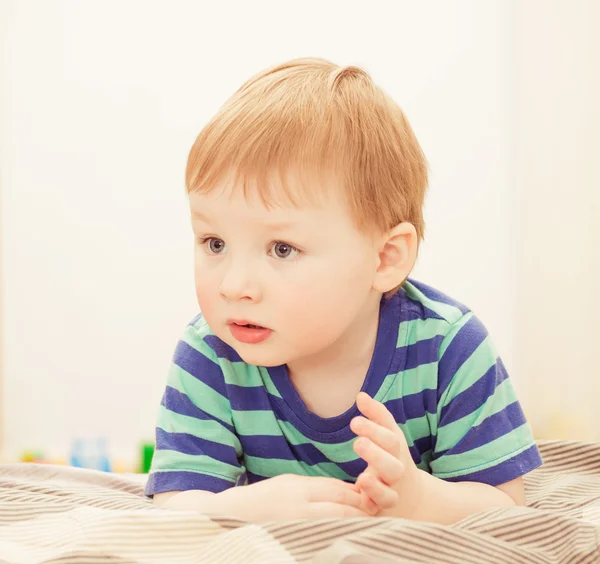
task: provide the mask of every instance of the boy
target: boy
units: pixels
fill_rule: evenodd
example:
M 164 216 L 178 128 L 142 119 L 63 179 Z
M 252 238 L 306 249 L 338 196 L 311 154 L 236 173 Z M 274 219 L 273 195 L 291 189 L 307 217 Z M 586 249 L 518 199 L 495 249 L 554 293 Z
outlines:
M 345 516 L 393 516 L 450 524 L 485 508 L 525 504 L 522 476 L 542 464 L 540 455 L 506 373 L 482 324 L 468 309 L 430 287 L 409 279 L 424 228 L 422 209 L 427 180 L 426 161 L 402 110 L 358 67 L 341 68 L 322 59 L 296 59 L 268 70 L 244 84 L 200 133 L 189 155 L 186 176 L 195 239 L 195 281 L 200 313 L 187 328 L 176 349 L 158 419 L 155 455 L 146 491 L 159 506 L 219 513 L 252 521 Z

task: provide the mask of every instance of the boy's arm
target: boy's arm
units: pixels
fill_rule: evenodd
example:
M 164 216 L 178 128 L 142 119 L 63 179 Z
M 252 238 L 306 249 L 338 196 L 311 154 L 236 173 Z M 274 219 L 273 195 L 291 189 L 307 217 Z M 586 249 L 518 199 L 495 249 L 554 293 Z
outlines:
M 352 428 L 361 437 L 355 444 L 355 450 L 368 464 L 368 470 L 358 478 L 357 485 L 381 509 L 377 516 L 389 516 L 447 524 L 452 524 L 474 513 L 496 507 L 506 507 L 525 504 L 524 486 L 521 476 L 496 486 L 471 481 L 449 482 L 416 467 L 403 434 L 390 413 L 384 405 L 361 393 L 357 399 L 357 403 L 365 418 L 359 417 L 352 421 Z
M 161 508 L 198 511 L 204 514 L 217 514 L 253 522 L 304 519 L 353 517 L 369 517 L 363 504 L 363 499 L 356 486 L 333 478 L 290 475 L 283 475 L 250 485 L 234 487 L 219 493 L 196 490 L 166 492 L 155 496 L 154 503 Z
M 401 429 L 384 405 L 360 394 L 357 403 L 366 419 L 360 418 L 352 424 L 354 432 L 365 438 L 356 442 L 355 451 L 370 464 L 363 476 L 359 476 L 357 483 L 379 506 L 398 515 L 416 515 L 427 520 L 459 519 L 474 512 L 492 507 L 513 505 L 524 497 L 523 484 L 515 480 L 531 471 L 543 462 L 510 380 L 484 326 L 469 312 L 452 325 L 439 347 L 437 423 L 432 430 L 430 475 L 416 467 Z
M 187 491 L 175 491 L 159 493 L 154 495 L 153 500 L 154 505 L 163 508 L 185 510 L 194 510 L 196 511 L 205 507 L 209 508 L 213 501 L 212 499 L 216 494 L 212 492 L 197 490 L 189 490 Z
M 413 502 L 408 504 L 398 503 L 393 507 L 382 511 L 379 515 L 399 517 L 442 524 L 453 524 L 471 515 L 491 508 L 524 505 L 524 489 L 521 477 L 499 486 L 491 486 L 487 484 L 475 482 L 447 482 L 419 469 L 421 483 L 419 487 L 413 488 L 413 492 L 417 492 Z
M 167 383 L 158 412 L 156 431 L 156 445 L 149 477 L 146 487 L 146 494 L 152 496 L 167 492 L 194 490 L 219 492 L 233 487 L 244 472 L 241 444 L 235 430 L 225 377 L 221 364 L 223 360 L 210 344 L 207 330 L 199 319 L 186 328 L 175 350 L 168 374 Z

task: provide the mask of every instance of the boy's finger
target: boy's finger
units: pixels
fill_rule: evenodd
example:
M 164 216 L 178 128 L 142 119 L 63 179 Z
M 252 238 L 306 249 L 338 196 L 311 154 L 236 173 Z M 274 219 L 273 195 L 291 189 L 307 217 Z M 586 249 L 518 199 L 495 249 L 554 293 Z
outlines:
M 357 481 L 363 491 L 374 503 L 379 509 L 385 509 L 394 507 L 398 502 L 398 495 L 396 491 L 389 486 L 385 485 L 378 479 L 375 476 L 362 474 Z
M 328 502 L 352 506 L 356 508 L 363 508 L 363 498 L 360 491 L 355 484 L 350 484 L 334 478 L 318 477 L 310 477 L 310 487 L 308 499 L 312 502 Z
M 357 396 L 357 406 L 363 415 L 368 419 L 394 432 L 398 432 L 398 427 L 392 415 L 384 405 L 370 397 L 364 392 L 360 392 Z
M 309 505 L 309 517 L 314 519 L 325 518 L 341 518 L 372 517 L 367 513 L 360 509 L 347 505 L 328 502 L 314 502 Z
M 369 496 L 365 491 L 361 489 L 362 505 L 361 509 L 367 513 L 372 516 L 376 515 L 380 511 L 381 507 L 371 498 Z
M 381 480 L 388 485 L 393 485 L 401 479 L 404 471 L 404 466 L 400 460 L 366 438 L 360 437 L 354 444 L 354 449 L 356 453 L 374 469 Z
M 392 431 L 368 419 L 359 416 L 354 418 L 350 423 L 350 427 L 353 432 L 358 435 L 369 439 L 380 447 L 394 456 L 399 458 L 402 453 L 402 445 L 398 433 Z

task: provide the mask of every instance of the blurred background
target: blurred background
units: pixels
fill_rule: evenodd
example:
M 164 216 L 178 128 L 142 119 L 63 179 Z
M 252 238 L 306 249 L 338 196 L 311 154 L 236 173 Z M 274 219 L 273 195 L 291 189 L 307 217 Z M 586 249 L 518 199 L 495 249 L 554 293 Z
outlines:
M 327 1 L 275 2 L 0 0 L 0 449 L 2 461 L 41 457 L 51 460 L 68 460 L 75 441 L 100 441 L 116 466 L 136 468 L 141 443 L 153 441 L 154 422 L 174 347 L 185 324 L 196 314 L 192 264 L 192 238 L 183 181 L 187 153 L 200 129 L 242 82 L 264 68 L 294 57 L 319 56 L 343 65 L 360 65 L 403 107 L 429 160 L 431 179 L 426 208 L 427 234 L 414 276 L 469 305 L 488 327 L 510 373 L 537 438 L 600 440 L 600 370 L 594 355 L 599 334 L 600 224 L 600 3 L 593 0 Z

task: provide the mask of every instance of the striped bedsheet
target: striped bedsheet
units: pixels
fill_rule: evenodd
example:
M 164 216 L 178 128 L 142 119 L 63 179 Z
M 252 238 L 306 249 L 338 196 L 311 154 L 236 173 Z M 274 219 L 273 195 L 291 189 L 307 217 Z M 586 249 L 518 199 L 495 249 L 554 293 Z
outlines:
M 192 512 L 155 509 L 144 496 L 142 482 L 135 478 L 66 467 L 26 464 L 0 465 L 0 563 L 89 564 L 109 562 L 113 564 L 153 563 L 186 564 L 212 562 L 235 563 L 287 563 L 304 562 L 345 564 L 407 562 L 466 563 L 511 563 L 600 562 L 600 445 L 570 441 L 539 441 L 545 464 L 526 478 L 528 506 L 490 510 L 468 518 L 452 526 L 441 526 L 395 519 L 376 518 L 249 524 L 227 518 L 212 518 Z

